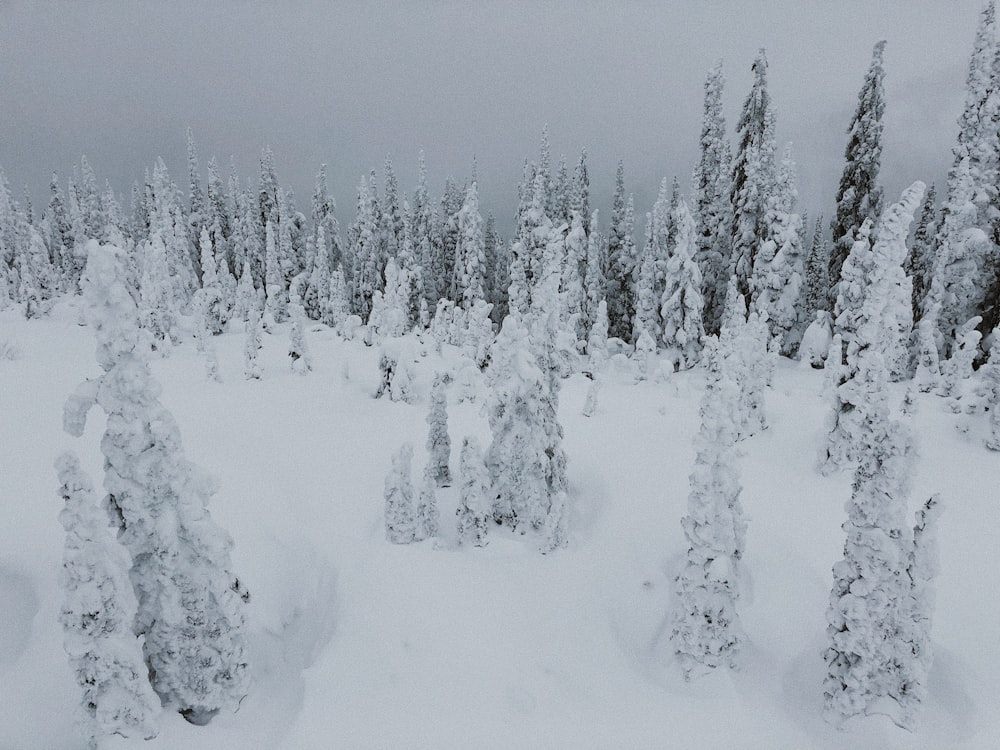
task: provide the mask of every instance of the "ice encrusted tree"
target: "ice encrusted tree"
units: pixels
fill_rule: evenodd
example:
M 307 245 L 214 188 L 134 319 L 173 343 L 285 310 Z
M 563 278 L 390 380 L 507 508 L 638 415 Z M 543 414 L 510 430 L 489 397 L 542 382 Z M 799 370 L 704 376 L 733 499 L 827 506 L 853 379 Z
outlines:
M 105 459 L 106 508 L 118 525 L 118 539 L 133 556 L 130 574 L 138 604 L 133 633 L 144 638 L 143 652 L 153 688 L 163 701 L 194 723 L 205 723 L 221 709 L 235 710 L 249 689 L 244 604 L 247 596 L 231 569 L 232 540 L 212 519 L 206 507 L 215 485 L 203 472 L 185 459 L 174 417 L 158 402 L 160 388 L 143 356 L 135 304 L 125 285 L 122 253 L 119 249 L 90 242 L 82 285 L 90 323 L 98 340 L 97 360 L 104 372 L 99 378 L 84 382 L 66 404 L 63 421 L 66 431 L 77 437 L 83 434 L 87 412 L 96 404 L 107 414 L 107 424 L 101 444 Z
M 733 418 L 737 411 L 738 387 L 715 338 L 705 339 L 708 370 L 706 387 L 701 403 L 701 426 L 695 439 L 696 463 L 691 475 L 687 514 L 681 522 L 689 546 L 684 564 L 676 580 L 677 609 L 673 617 L 671 640 L 675 654 L 686 678 L 719 666 L 733 666 L 744 637 L 736 607 L 739 596 L 739 564 L 745 545 L 746 524 L 740 499 L 741 487 L 736 457 L 737 426 Z
M 385 480 L 384 491 L 385 510 L 384 514 L 386 538 L 389 542 L 396 544 L 407 544 L 415 541 L 416 531 L 413 491 L 411 477 L 412 445 L 406 442 L 392 457 L 392 467 Z
M 112 734 L 149 739 L 157 735 L 157 718 L 161 710 L 160 702 L 149 682 L 147 665 L 143 661 L 141 645 L 132 628 L 138 604 L 128 575 L 132 560 L 127 551 L 114 539 L 106 512 L 98 507 L 90 478 L 83 472 L 76 455 L 66 452 L 56 460 L 61 495 L 65 504 L 59 517 L 66 534 L 60 583 L 65 593 L 59 619 L 64 629 L 64 646 L 83 693 L 80 722 L 91 748 L 96 748 L 99 737 Z
M 456 511 L 457 519 L 459 544 L 471 544 L 478 547 L 486 546 L 488 542 L 488 525 L 491 513 L 491 484 L 478 439 L 466 436 L 463 440 L 460 456 L 460 500 Z
M 606 280 L 605 298 L 608 304 L 609 334 L 627 341 L 631 331 L 634 308 L 634 297 L 631 285 L 631 279 L 635 263 L 632 251 L 635 242 L 630 236 L 624 180 L 624 169 L 623 162 L 619 161 L 617 169 L 613 206 L 607 241 Z
M 905 524 L 909 478 L 912 472 L 913 446 L 909 430 L 890 418 L 888 398 L 888 372 L 881 353 L 876 346 L 865 346 L 856 357 L 856 375 L 841 388 L 851 390 L 850 400 L 859 414 L 854 440 L 858 457 L 847 521 L 842 525 L 846 535 L 843 559 L 834 565 L 827 632 L 831 645 L 823 652 L 828 671 L 824 683 L 825 717 L 838 726 L 854 715 L 886 712 L 898 723 L 907 725 L 919 685 L 921 656 L 914 646 L 915 593 L 909 570 L 912 564 L 913 538 Z
M 437 487 L 446 487 L 451 485 L 450 459 L 451 445 L 448 429 L 447 400 L 447 392 L 444 376 L 437 374 L 434 379 L 430 394 L 430 407 L 426 420 L 429 426 L 426 448 L 428 453 L 428 472 L 433 479 Z
M 312 370 L 312 359 L 305 333 L 307 322 L 305 309 L 302 304 L 302 299 L 299 292 L 303 285 L 304 277 L 299 276 L 292 284 L 292 291 L 289 298 L 288 310 L 291 321 L 288 354 L 291 360 L 291 369 L 298 374 L 304 375 Z
M 676 358 L 681 369 L 688 369 L 697 362 L 704 330 L 702 321 L 703 299 L 701 295 L 702 283 L 700 270 L 693 257 L 695 249 L 695 223 L 686 205 L 682 200 L 676 212 L 676 243 L 667 266 L 666 278 L 667 282 L 663 295 L 660 311 L 663 323 L 662 336 L 665 345 L 677 352 Z
M 927 191 L 914 234 L 905 268 L 906 274 L 912 281 L 912 305 L 914 322 L 918 322 L 922 319 L 924 311 L 924 301 L 931 288 L 931 278 L 936 252 L 937 217 L 936 210 L 936 187 L 932 184 Z
M 823 219 L 822 214 L 817 221 L 815 227 L 812 242 L 806 259 L 804 285 L 799 306 L 804 320 L 813 321 L 818 310 L 829 311 L 829 277 L 828 273 L 829 257 L 829 248 L 823 237 L 822 230 Z
M 830 300 L 835 300 L 842 267 L 852 249 L 857 234 L 866 219 L 876 222 L 882 210 L 882 190 L 878 183 L 882 146 L 882 119 L 885 109 L 883 55 L 886 42 L 882 40 L 875 44 L 870 65 L 858 97 L 858 105 L 847 131 L 850 137 L 845 150 L 846 163 L 841 178 L 836 198 L 837 207 L 835 217 L 831 224 L 833 246 L 829 260 Z
M 731 156 L 722 104 L 722 94 L 725 82 L 720 61 L 708 74 L 705 85 L 704 105 L 700 145 L 700 158 L 694 174 L 696 202 L 697 248 L 694 255 L 702 274 L 702 293 L 705 303 L 703 316 L 706 332 L 716 335 L 720 328 L 729 273 L 729 258 L 732 246 L 731 239 L 732 209 L 729 202 Z
M 415 529 L 415 540 L 420 541 L 426 539 L 435 538 L 439 535 L 440 527 L 440 514 L 437 503 L 436 490 L 437 485 L 429 464 L 423 474 L 416 508 Z
M 936 391 L 941 385 L 941 371 L 937 345 L 935 338 L 939 305 L 935 304 L 922 317 L 916 328 L 916 368 L 914 376 L 914 383 L 920 391 L 926 393 Z
M 988 413 L 990 433 L 985 442 L 987 448 L 994 451 L 1000 451 L 1000 325 L 991 334 L 992 342 L 988 362 L 981 369 L 983 380 L 983 387 Z
M 491 352 L 491 363 L 487 373 L 487 381 L 491 388 L 488 410 L 492 439 L 485 458 L 495 499 L 493 513 L 495 520 L 521 532 L 542 529 L 549 514 L 557 511 L 552 499 L 566 488 L 566 457 L 561 446 L 562 430 L 557 418 L 557 396 L 552 382 L 559 377 L 553 373 L 552 351 L 537 336 L 532 341 L 526 327 L 515 316 L 507 316 Z
M 737 126 L 740 142 L 733 165 L 733 176 L 730 188 L 730 201 L 732 209 L 732 245 L 729 268 L 737 281 L 737 291 L 750 302 L 750 279 L 760 238 L 764 236 L 766 228 L 764 222 L 768 199 L 775 190 L 775 156 L 774 113 L 767 88 L 765 51 L 761 48 L 753 65 L 754 83 L 744 103 Z
M 262 370 L 258 361 L 258 354 L 262 347 L 263 321 L 261 312 L 258 307 L 254 306 L 249 309 L 247 320 L 244 325 L 244 375 L 247 380 L 259 380 L 262 376 Z

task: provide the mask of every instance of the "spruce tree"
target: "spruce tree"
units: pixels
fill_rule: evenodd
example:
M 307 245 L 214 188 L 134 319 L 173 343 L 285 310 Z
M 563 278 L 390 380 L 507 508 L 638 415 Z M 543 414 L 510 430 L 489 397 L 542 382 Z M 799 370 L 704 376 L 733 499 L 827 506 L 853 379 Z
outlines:
M 184 458 L 177 425 L 158 399 L 160 388 L 142 354 L 135 304 L 125 285 L 121 251 L 92 242 L 82 283 L 90 321 L 98 340 L 97 359 L 104 372 L 97 381 L 88 381 L 66 405 L 63 424 L 72 435 L 81 436 L 87 412 L 96 403 L 108 415 L 102 446 L 105 457 L 106 508 L 118 525 L 118 538 L 132 555 L 131 578 L 138 603 L 133 633 L 145 637 L 143 650 L 155 693 L 193 723 L 205 723 L 222 708 L 235 710 L 248 690 L 247 649 L 243 605 L 246 599 L 239 581 L 231 572 L 231 538 L 212 520 L 206 507 L 214 488 L 211 480 Z
M 423 475 L 417 503 L 415 524 L 415 540 L 419 541 L 438 537 L 440 530 L 440 515 L 437 504 L 436 491 L 436 482 L 429 464 Z
M 731 175 L 730 168 L 731 156 L 722 104 L 722 95 L 725 81 L 720 62 L 708 72 L 705 87 L 699 161 L 694 172 L 697 245 L 694 257 L 702 274 L 702 294 L 705 305 L 703 316 L 706 332 L 717 335 L 721 326 L 726 288 L 729 276 L 729 259 L 732 248 L 732 208 L 729 201 Z
M 393 544 L 407 544 L 414 541 L 416 532 L 413 492 L 411 476 L 412 445 L 405 443 L 393 454 L 391 471 L 386 477 L 384 490 L 386 539 Z
M 676 350 L 680 367 L 687 369 L 696 363 L 701 349 L 704 330 L 702 319 L 703 301 L 701 296 L 702 282 L 699 268 L 692 256 L 695 249 L 695 223 L 686 205 L 682 200 L 676 214 L 678 227 L 676 243 L 667 268 L 667 286 L 664 292 L 660 311 L 663 323 L 662 336 L 665 345 Z
M 733 165 L 730 199 L 733 217 L 731 250 L 729 272 L 736 276 L 737 292 L 752 302 L 750 295 L 750 282 L 759 239 L 765 235 L 766 229 L 764 224 L 767 202 L 775 188 L 774 139 L 774 113 L 767 87 L 767 61 L 762 48 L 753 65 L 754 83 L 744 103 L 737 125 L 739 145 Z
M 138 605 L 129 577 L 132 561 L 126 549 L 117 543 L 109 526 L 107 514 L 98 507 L 90 479 L 82 469 L 76 456 L 67 452 L 58 457 L 56 464 L 64 506 L 59 517 L 66 534 L 60 583 L 64 591 L 64 599 L 59 618 L 64 630 L 64 646 L 83 693 L 80 724 L 92 748 L 102 736 L 114 734 L 149 739 L 156 735 L 160 701 L 150 686 L 147 666 L 143 660 L 141 645 L 132 628 Z
M 805 285 L 800 300 L 800 309 L 805 320 L 813 320 L 818 311 L 829 311 L 829 248 L 823 236 L 823 218 L 821 214 L 816 222 L 810 247 L 805 266 Z
M 608 233 L 606 263 L 607 270 L 605 295 L 608 305 L 609 334 L 627 341 L 630 337 L 632 318 L 634 311 L 634 300 L 631 288 L 631 280 L 635 262 L 630 252 L 631 247 L 628 236 L 629 232 L 626 199 L 624 185 L 624 164 L 619 160 L 617 171 L 610 227 Z
M 458 540 L 460 544 L 471 544 L 478 547 L 486 546 L 488 542 L 488 523 L 491 511 L 490 503 L 491 485 L 478 440 L 473 437 L 465 437 L 463 441 L 460 454 L 460 499 L 456 514 L 458 518 Z
M 434 379 L 430 395 L 430 408 L 426 419 L 429 429 L 427 441 L 428 461 L 428 472 L 438 487 L 446 487 L 451 485 L 450 458 L 451 444 L 448 431 L 447 394 L 444 376 L 437 374 Z
M 857 233 L 866 218 L 876 222 L 882 211 L 882 190 L 878 182 L 882 148 L 882 118 L 885 110 L 883 56 L 886 41 L 882 40 L 875 44 L 870 65 L 858 97 L 858 105 L 847 131 L 850 137 L 845 152 L 846 163 L 841 178 L 836 198 L 836 215 L 831 224 L 833 245 L 830 256 L 829 277 L 831 286 L 830 297 L 831 303 L 837 298 L 836 286 L 841 278 L 841 269 L 851 249 Z
M 922 209 L 916 227 L 905 267 L 906 274 L 912 280 L 912 306 L 914 323 L 919 322 L 923 317 L 925 299 L 930 291 L 932 274 L 935 262 L 937 226 L 936 199 L 935 185 L 931 184 L 927 191 Z
M 721 355 L 717 339 L 708 339 L 708 378 L 701 404 L 701 427 L 695 440 L 696 462 L 690 478 L 688 513 L 681 521 L 688 544 L 685 562 L 676 580 L 677 609 L 673 616 L 671 639 L 675 654 L 686 678 L 719 666 L 733 666 L 744 638 L 736 606 L 739 596 L 739 562 L 742 556 L 746 527 L 740 499 L 741 486 L 736 459 L 736 426 L 732 418 L 737 409 L 738 388 Z
M 477 300 L 486 300 L 486 270 L 487 262 L 482 217 L 479 211 L 478 189 L 476 183 L 472 182 L 467 188 L 463 205 L 458 214 L 458 237 L 456 249 L 457 257 L 455 270 L 456 276 L 456 303 L 460 297 L 463 309 L 468 311 Z
M 858 457 L 847 521 L 843 525 L 846 536 L 843 559 L 834 565 L 827 631 L 830 643 L 824 654 L 828 672 L 824 683 L 825 717 L 835 725 L 876 708 L 883 710 L 882 699 L 905 702 L 910 686 L 909 662 L 915 657 L 906 640 L 911 628 L 912 606 L 911 580 L 908 574 L 913 539 L 905 525 L 908 479 L 912 469 L 912 439 L 907 429 L 890 418 L 887 391 L 888 373 L 880 351 L 870 345 L 858 352 L 855 376 L 841 388 L 851 390 L 849 398 L 859 414 L 854 440 Z M 869 321 L 864 327 L 878 325 L 877 321 Z

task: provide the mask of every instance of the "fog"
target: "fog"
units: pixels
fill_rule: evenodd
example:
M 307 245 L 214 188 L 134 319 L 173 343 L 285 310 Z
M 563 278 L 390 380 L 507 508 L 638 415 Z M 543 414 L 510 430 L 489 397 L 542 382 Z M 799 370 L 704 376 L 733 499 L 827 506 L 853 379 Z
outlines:
M 980 0 L 821 0 L 646 2 L 297 2 L 92 1 L 0 3 L 0 161 L 16 194 L 26 185 L 36 201 L 44 201 L 50 173 L 57 169 L 63 180 L 84 153 L 100 177 L 125 194 L 157 156 L 163 156 L 175 180 L 186 187 L 185 128 L 193 128 L 203 166 L 215 154 L 226 173 L 231 157 L 243 177 L 256 179 L 260 149 L 271 145 L 281 182 L 294 188 L 300 208 L 307 206 L 318 164 L 326 162 L 342 224 L 352 220 L 358 178 L 391 157 L 401 186 L 409 192 L 416 182 L 418 150 L 425 149 L 433 194 L 439 195 L 448 174 L 464 181 L 477 159 L 482 210 L 496 212 L 502 230 L 509 231 L 524 157 L 535 158 L 543 125 L 549 125 L 554 163 L 564 153 L 571 163 L 587 148 L 594 207 L 607 208 L 618 158 L 625 162 L 627 189 L 635 193 L 637 214 L 648 211 L 661 178 L 677 175 L 686 191 L 696 158 L 705 72 L 722 58 L 730 132 L 751 81 L 750 65 L 759 46 L 767 48 L 770 89 L 777 113 L 779 144 L 792 140 L 799 166 L 801 203 L 812 215 L 831 212 L 849 123 L 875 40 L 888 39 L 883 180 L 890 198 L 914 179 L 942 182 L 950 163 L 967 63 L 981 6 Z

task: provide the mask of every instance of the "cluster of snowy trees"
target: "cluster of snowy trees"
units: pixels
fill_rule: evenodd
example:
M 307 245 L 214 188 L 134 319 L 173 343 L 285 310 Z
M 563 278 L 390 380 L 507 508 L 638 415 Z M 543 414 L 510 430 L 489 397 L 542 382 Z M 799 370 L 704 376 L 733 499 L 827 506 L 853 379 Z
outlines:
M 80 282 L 87 305 L 87 319 L 97 338 L 97 360 L 104 374 L 81 384 L 65 405 L 64 429 L 78 438 L 83 432 L 87 413 L 97 405 L 107 417 L 101 446 L 104 457 L 104 498 L 95 497 L 92 483 L 71 452 L 56 460 L 64 506 L 60 519 L 67 532 L 62 580 L 66 595 L 61 615 L 66 648 L 83 691 L 83 723 L 92 743 L 107 733 L 146 738 L 154 736 L 161 705 L 170 706 L 194 724 L 204 724 L 221 709 L 235 710 L 249 688 L 244 606 L 249 596 L 231 570 L 231 538 L 212 521 L 206 506 L 214 490 L 212 481 L 183 457 L 178 427 L 158 399 L 160 387 L 150 373 L 138 308 L 127 284 L 126 255 L 117 248 L 90 241 Z
M 15 198 L 0 172 L 0 307 L 17 303 L 28 317 L 43 315 L 58 296 L 85 293 L 98 337 L 102 378 L 80 389 L 67 409 L 67 429 L 79 435 L 85 410 L 96 403 L 107 412 L 105 486 L 118 540 L 95 513 L 89 482 L 71 457 L 59 460 L 67 532 L 67 630 L 86 634 L 72 644 L 91 719 L 110 732 L 149 734 L 151 690 L 196 721 L 238 701 L 246 686 L 240 586 L 229 571 L 228 540 L 204 512 L 211 487 L 181 458 L 177 430 L 160 405 L 142 352 L 166 353 L 192 320 L 210 377 L 217 377 L 211 336 L 241 324 L 246 332 L 246 377 L 260 378 L 261 333 L 289 321 L 289 357 L 298 373 L 312 369 L 305 333 L 312 320 L 381 347 L 382 391 L 398 401 L 413 399 L 404 337 L 412 331 L 461 348 L 488 385 L 489 446 L 464 437 L 458 463 L 458 536 L 464 544 L 486 545 L 491 523 L 533 535 L 544 552 L 567 544 L 566 460 L 557 413 L 561 379 L 583 354 L 593 381 L 584 411 L 593 414 L 609 351 L 630 352 L 641 379 L 658 353 L 677 370 L 704 364 L 709 375 L 684 530 L 690 547 L 678 580 L 673 642 L 686 672 L 731 663 L 742 638 L 736 611 L 744 537 L 735 444 L 766 427 L 763 398 L 775 357 L 799 355 L 826 371 L 833 406 L 822 470 L 855 470 L 843 561 L 836 566 L 830 613 L 827 696 L 832 718 L 869 711 L 886 697 L 900 706 L 899 722 L 911 723 L 929 662 L 927 592 L 939 502 L 928 503 L 912 531 L 904 524 L 906 462 L 913 452 L 904 428 L 889 418 L 883 383 L 911 379 L 916 390 L 941 392 L 958 410 L 988 408 L 993 432 L 987 447 L 1000 450 L 1000 363 L 979 347 L 997 351 L 1000 316 L 1000 50 L 994 0 L 983 11 L 969 67 L 966 102 L 943 203 L 919 181 L 886 209 L 879 180 L 883 127 L 885 42 L 876 43 L 848 131 L 845 164 L 828 233 L 821 217 L 811 231 L 799 205 L 791 147 L 778 151 L 765 51 L 753 61 L 754 79 L 729 142 L 723 110 L 724 77 L 720 65 L 708 73 L 692 196 L 665 178 L 637 242 L 636 208 L 619 162 L 609 223 L 592 209 L 586 151 L 571 168 L 565 157 L 553 168 L 547 130 L 536 161 L 525 162 L 513 235 L 507 242 L 479 205 L 478 180 L 446 182 L 441 200 L 432 199 L 422 156 L 418 184 L 408 199 L 387 159 L 380 188 L 375 171 L 360 178 L 353 222 L 342 232 L 321 166 L 307 215 L 279 183 L 272 153 L 265 148 L 255 185 L 232 173 L 225 183 L 213 158 L 204 179 L 190 132 L 187 191 L 172 181 L 161 159 L 133 189 L 129 212 L 83 158 L 64 189 L 55 176 L 43 211 Z M 385 486 L 387 538 L 399 544 L 439 536 L 441 525 L 435 493 L 452 482 L 445 376 L 432 387 L 426 467 L 417 493 L 411 483 L 412 447 L 400 448 Z M 76 559 L 101 572 L 102 584 L 73 572 Z M 980 394 L 965 387 L 976 366 L 984 368 Z M 127 711 L 113 703 L 123 690 L 139 696 Z M 165 515 L 179 534 L 147 522 Z

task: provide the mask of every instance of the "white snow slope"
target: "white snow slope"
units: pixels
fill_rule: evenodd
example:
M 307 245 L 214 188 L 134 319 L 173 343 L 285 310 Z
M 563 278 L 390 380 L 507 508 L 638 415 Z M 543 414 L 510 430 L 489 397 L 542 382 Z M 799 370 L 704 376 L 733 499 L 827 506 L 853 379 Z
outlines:
M 372 399 L 378 383 L 377 351 L 318 326 L 308 333 L 316 370 L 302 378 L 287 366 L 287 328 L 265 337 L 262 381 L 244 381 L 241 332 L 216 338 L 223 383 L 210 382 L 190 340 L 153 364 L 166 404 L 179 423 L 187 456 L 221 480 L 212 515 L 236 540 L 233 566 L 250 590 L 254 685 L 239 711 L 197 728 L 164 711 L 159 737 L 149 742 L 107 739 L 101 747 L 204 750 L 367 748 L 994 748 L 1000 745 L 1000 596 L 996 582 L 1000 548 L 1000 456 L 981 445 L 986 418 L 957 416 L 936 396 L 921 396 L 913 422 L 921 442 L 911 507 L 937 491 L 943 495 L 933 666 L 920 726 L 911 734 L 880 715 L 856 719 L 840 732 L 821 720 L 825 618 L 833 563 L 841 556 L 850 474 L 821 478 L 815 467 L 826 409 L 821 373 L 783 360 L 767 398 L 770 429 L 742 443 L 743 503 L 749 520 L 741 615 L 748 639 L 740 671 L 719 670 L 690 684 L 682 681 L 667 638 L 674 576 L 685 548 L 682 532 L 703 374 L 700 370 L 637 384 L 619 357 L 593 418 L 580 416 L 589 380 L 578 374 L 564 382 L 560 408 L 571 489 L 570 547 L 544 557 L 521 539 L 494 531 L 487 548 L 453 548 L 455 487 L 440 494 L 444 540 L 397 547 L 384 541 L 382 490 L 391 455 L 404 440 L 415 443 L 414 481 L 423 469 L 426 402 L 434 372 L 456 362 L 457 352 L 429 353 L 417 364 L 417 404 Z M 15 310 L 0 312 L 0 343 L 16 344 L 20 357 L 0 360 L 0 749 L 83 749 L 72 719 L 80 696 L 61 645 L 59 576 L 63 541 L 53 460 L 63 448 L 74 448 L 97 483 L 101 481 L 101 414 L 93 414 L 83 441 L 61 432 L 62 403 L 81 379 L 98 374 L 91 331 L 79 325 L 74 301 L 61 303 L 46 320 L 23 321 Z M 450 387 L 453 473 L 463 435 L 490 438 L 480 403 L 459 403 L 457 386 Z

